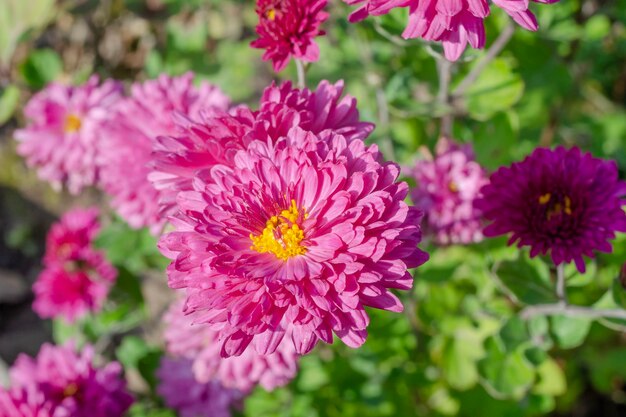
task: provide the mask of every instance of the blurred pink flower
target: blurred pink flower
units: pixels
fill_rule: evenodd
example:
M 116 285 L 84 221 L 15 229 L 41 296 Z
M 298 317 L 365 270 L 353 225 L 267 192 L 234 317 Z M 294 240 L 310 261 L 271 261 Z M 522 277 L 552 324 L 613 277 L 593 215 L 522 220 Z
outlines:
M 421 212 L 403 202 L 409 189 L 406 183 L 396 183 L 399 170 L 394 163 L 381 163 L 381 156 L 375 146 L 367 148 L 361 140 L 348 141 L 345 137 L 327 132 L 319 135 L 296 128 L 276 142 L 252 141 L 247 150 L 237 153 L 232 166 L 218 165 L 197 173 L 193 181 L 193 191 L 181 192 L 178 197 L 179 212 L 174 223 L 175 231 L 162 237 L 160 243 L 162 253 L 173 260 L 168 270 L 169 286 L 188 290 L 187 309 L 195 314 L 195 321 L 209 323 L 219 332 L 222 357 L 241 355 L 252 341 L 257 352 L 264 355 L 274 352 L 287 334 L 298 354 L 308 353 L 320 339 L 332 344 L 334 333 L 349 346 L 357 347 L 365 342 L 369 318 L 363 307 L 368 306 L 397 312 L 403 310 L 400 301 L 389 289 L 409 289 L 414 281 L 408 269 L 422 264 L 428 256 L 416 247 L 422 238 L 419 226 Z
M 395 8 L 409 8 L 409 18 L 407 26 L 402 35 L 405 39 L 412 38 L 421 38 L 431 41 L 442 42 L 446 58 L 452 61 L 456 61 L 464 51 L 468 43 L 474 48 L 483 48 L 485 43 L 485 32 L 483 20 L 490 14 L 490 2 L 486 0 L 343 0 L 350 5 L 359 5 L 360 7 L 350 15 L 349 20 L 355 23 L 371 15 L 376 16 L 387 14 L 391 10 Z M 520 26 L 532 31 L 538 30 L 537 21 L 534 15 L 529 9 L 529 0 L 493 0 L 493 4 L 507 12 Z M 532 0 L 538 3 L 554 3 L 560 0 Z
M 110 119 L 106 129 L 107 142 L 103 150 L 101 159 L 103 188 L 112 198 L 112 205 L 123 219 L 133 228 L 150 227 L 154 234 L 159 233 L 166 219 L 160 216 L 158 203 L 160 196 L 148 179 L 149 169 L 153 147 L 158 136 L 175 135 L 177 131 L 173 116 L 178 113 L 193 119 L 197 118 L 203 111 L 226 110 L 231 102 L 216 86 L 203 82 L 198 88 L 193 85 L 194 74 L 189 73 L 178 77 L 161 76 L 157 79 L 134 84 L 131 89 L 131 95 L 116 105 L 114 114 Z
M 5 390 L 0 387 L 0 417 L 53 417 L 51 410 L 51 405 L 45 403 L 45 399 L 42 393 L 33 390 L 19 389 Z
M 214 380 L 204 383 L 198 382 L 195 378 L 191 368 L 193 361 L 183 358 L 174 359 L 163 357 L 157 375 L 159 382 L 157 389 L 157 393 L 162 396 L 166 405 L 179 413 L 180 417 L 230 417 L 232 408 L 238 407 L 240 401 L 243 396 L 239 391 L 223 387 L 219 381 Z
M 36 168 L 41 179 L 49 181 L 57 191 L 64 184 L 72 194 L 76 194 L 87 186 L 95 185 L 99 179 L 99 171 L 97 161 L 102 145 L 102 127 L 108 115 L 121 97 L 121 85 L 113 81 L 106 81 L 100 87 L 98 78 L 94 76 L 83 86 L 69 86 L 53 83 L 37 94 L 26 105 L 24 112 L 29 121 L 26 127 L 15 132 L 15 136 L 18 142 L 17 152 L 25 158 L 29 167 Z
M 46 406 L 50 408 L 52 417 L 122 417 L 133 402 L 133 398 L 126 390 L 126 384 L 122 376 L 122 368 L 118 362 L 112 362 L 101 368 L 94 367 L 94 352 L 91 346 L 83 347 L 81 352 L 77 353 L 71 345 L 59 346 L 44 344 L 35 359 L 21 353 L 10 371 L 10 380 L 13 389 L 23 389 L 28 391 L 41 393 L 45 399 Z
M 264 61 L 272 60 L 274 70 L 278 72 L 283 70 L 287 65 L 291 57 L 307 62 L 313 62 L 319 60 L 319 46 L 315 43 L 314 38 L 325 34 L 319 27 L 330 16 L 324 10 L 327 4 L 327 0 L 257 0 L 256 11 L 259 17 L 259 23 L 255 29 L 259 37 L 251 43 L 252 47 L 266 50 L 263 56 Z
M 74 209 L 65 213 L 59 222 L 53 225 L 48 234 L 46 252 L 44 258 L 44 267 L 33 287 L 35 298 L 33 309 L 43 318 L 63 317 L 70 323 L 88 312 L 99 311 L 117 275 L 116 269 L 105 259 L 104 254 L 93 247 L 93 240 L 99 231 L 98 208 Z
M 285 339 L 272 354 L 262 355 L 252 349 L 248 349 L 239 357 L 221 358 L 220 351 L 219 334 L 205 324 L 194 324 L 193 316 L 184 314 L 184 300 L 181 299 L 171 305 L 164 319 L 166 327 L 164 335 L 168 352 L 173 355 L 185 357 L 193 361 L 193 371 L 196 379 L 201 382 L 208 382 L 212 380 L 218 380 L 223 386 L 239 390 L 244 393 L 248 393 L 258 384 L 269 391 L 288 383 L 296 376 L 298 357 L 292 345 Z
M 474 207 L 474 201 L 478 198 L 481 187 L 488 182 L 486 173 L 476 161 L 470 144 L 462 145 L 443 137 L 437 145 L 435 159 L 422 159 L 417 162 L 412 174 L 416 181 L 416 186 L 411 193 L 413 204 L 425 213 L 423 224 L 425 233 L 432 235 L 436 243 L 441 245 L 454 244 L 466 244 L 482 241 L 481 211 Z

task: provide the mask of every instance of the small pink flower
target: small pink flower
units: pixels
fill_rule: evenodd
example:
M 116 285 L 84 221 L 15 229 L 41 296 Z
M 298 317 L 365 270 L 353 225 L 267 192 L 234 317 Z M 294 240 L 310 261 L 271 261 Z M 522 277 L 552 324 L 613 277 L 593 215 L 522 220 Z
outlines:
M 159 79 L 133 84 L 130 96 L 121 101 L 115 108 L 115 112 L 107 125 L 106 132 L 107 139 L 100 162 L 102 169 L 102 187 L 112 198 L 112 205 L 131 227 L 138 228 L 149 226 L 154 234 L 160 232 L 165 220 L 159 213 L 159 193 L 152 185 L 148 179 L 153 148 L 157 137 L 175 135 L 177 131 L 173 115 L 180 114 L 195 120 L 203 111 L 226 110 L 230 104 L 229 100 L 217 87 L 207 83 L 201 83 L 198 88 L 193 85 L 193 73 L 188 73 L 179 77 L 160 76 Z
M 327 0 L 258 0 L 256 10 L 259 17 L 259 23 L 256 28 L 259 38 L 251 43 L 252 47 L 266 50 L 263 56 L 264 61 L 272 60 L 275 72 L 283 71 L 292 57 L 308 62 L 316 62 L 319 58 L 319 46 L 315 43 L 314 38 L 325 34 L 319 27 L 330 16 L 324 10 L 327 4 Z
M 23 354 L 19 356 L 10 371 L 10 378 L 12 389 L 34 392 L 45 398 L 45 406 L 49 408 L 53 417 L 122 417 L 133 402 L 133 398 L 126 390 L 126 384 L 122 376 L 122 366 L 116 362 L 110 363 L 101 368 L 94 367 L 94 352 L 92 346 L 84 346 L 78 354 L 71 345 L 59 346 L 43 344 L 37 357 L 33 359 Z
M 157 373 L 159 380 L 157 391 L 163 398 L 167 406 L 177 411 L 181 417 L 230 417 L 232 409 L 237 407 L 243 395 L 237 390 L 226 388 L 217 380 L 212 380 L 206 383 L 198 382 L 195 378 L 191 368 L 193 362 L 184 358 L 172 359 L 166 357 L 162 359 L 160 367 Z
M 53 417 L 51 410 L 51 405 L 45 403 L 45 399 L 42 393 L 33 390 L 19 389 L 5 390 L 0 387 L 0 417 Z
M 424 211 L 424 232 L 433 236 L 436 243 L 441 245 L 454 244 L 467 244 L 482 241 L 481 211 L 474 207 L 474 201 L 478 198 L 481 187 L 488 183 L 487 175 L 480 165 L 476 162 L 471 145 L 461 145 L 443 137 L 437 145 L 435 158 L 431 160 L 419 160 L 411 173 L 417 183 L 411 194 L 415 206 Z
M 116 269 L 106 261 L 103 253 L 93 248 L 93 241 L 100 228 L 97 208 L 90 209 L 74 209 L 66 213 L 58 223 L 54 224 L 48 234 L 46 252 L 44 258 L 44 267 L 33 287 L 35 298 L 33 309 L 43 318 L 64 317 L 67 321 L 71 322 L 89 312 L 99 311 L 117 275 Z
M 217 380 L 225 387 L 236 389 L 244 393 L 248 393 L 258 384 L 269 391 L 288 383 L 296 376 L 298 357 L 291 343 L 282 342 L 274 353 L 266 355 L 259 354 L 252 349 L 246 350 L 241 356 L 226 358 L 220 356 L 219 334 L 205 324 L 194 324 L 192 315 L 186 315 L 184 311 L 184 299 L 172 304 L 164 318 L 166 326 L 164 335 L 167 346 L 167 351 L 172 355 L 185 357 L 193 361 L 192 368 L 197 381 L 207 383 L 213 380 Z
M 97 76 L 93 76 L 82 86 L 67 86 L 56 83 L 51 84 L 32 98 L 26 106 L 24 113 L 29 120 L 27 127 L 16 131 L 15 136 L 19 143 L 17 150 L 20 155 L 25 157 L 28 165 L 37 169 L 40 178 L 49 182 L 58 190 L 64 183 L 72 194 L 78 194 L 84 187 L 94 185 L 98 182 L 100 174 L 97 162 L 102 145 L 102 128 L 107 117 L 121 97 L 121 84 L 108 80 L 100 86 Z
M 486 0 L 343 0 L 350 5 L 360 5 L 360 7 L 350 15 L 350 22 L 356 22 L 362 20 L 369 16 L 380 16 L 388 13 L 395 8 L 408 8 L 409 18 L 407 26 L 402 35 L 405 39 L 412 38 L 420 38 L 431 41 L 442 42 L 446 58 L 452 61 L 456 61 L 464 51 L 468 43 L 474 48 L 483 48 L 485 43 L 485 32 L 483 20 L 490 14 L 490 3 Z M 502 9 L 507 13 L 520 25 L 528 30 L 534 31 L 538 29 L 536 17 L 529 9 L 529 0 L 493 0 L 493 4 Z M 554 3 L 560 0 L 532 0 L 538 3 Z
M 327 132 L 319 135 L 295 127 L 284 137 L 275 142 L 254 141 L 235 156 L 232 166 L 220 165 L 196 173 L 192 184 L 193 190 L 181 192 L 177 200 L 179 212 L 174 223 L 175 231 L 162 237 L 160 243 L 161 252 L 173 260 L 168 270 L 169 286 L 187 290 L 187 309 L 195 314 L 195 321 L 208 323 L 220 334 L 221 356 L 240 356 L 252 342 L 258 354 L 267 355 L 275 351 L 286 336 L 298 354 L 306 354 L 321 340 L 332 343 L 334 334 L 351 347 L 361 346 L 366 338 L 369 319 L 364 306 L 399 312 L 403 306 L 390 289 L 409 289 L 414 281 L 408 269 L 421 265 L 428 257 L 417 246 L 421 239 L 419 224 L 422 213 L 404 202 L 408 189 L 406 183 L 396 183 L 399 171 L 396 164 L 381 162 L 381 156 L 375 146 L 368 147 L 360 140 L 347 141 L 345 137 Z

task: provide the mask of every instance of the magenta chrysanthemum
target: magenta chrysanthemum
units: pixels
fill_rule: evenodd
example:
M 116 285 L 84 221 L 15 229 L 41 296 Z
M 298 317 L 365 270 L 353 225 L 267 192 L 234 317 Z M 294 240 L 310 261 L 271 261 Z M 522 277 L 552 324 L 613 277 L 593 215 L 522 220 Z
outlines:
M 76 194 L 85 187 L 96 184 L 99 179 L 99 171 L 97 161 L 101 148 L 102 126 L 108 114 L 121 97 L 121 85 L 112 81 L 108 81 L 99 86 L 98 78 L 94 76 L 83 86 L 67 86 L 56 83 L 51 84 L 32 98 L 26 106 L 24 112 L 29 121 L 28 126 L 15 132 L 15 136 L 19 143 L 17 150 L 20 155 L 25 157 L 28 165 L 37 169 L 40 178 L 49 182 L 58 190 L 65 184 L 71 193 Z
M 237 406 L 243 395 L 237 390 L 226 388 L 216 379 L 202 384 L 196 380 L 192 371 L 192 361 L 184 358 L 172 359 L 166 357 L 162 359 L 160 367 L 157 373 L 159 380 L 157 391 L 163 398 L 167 406 L 177 411 L 181 417 L 230 417 L 232 409 Z
M 364 139 L 373 131 L 373 124 L 361 121 L 355 98 L 349 95 L 343 96 L 343 81 L 332 84 L 323 80 L 314 91 L 307 89 L 294 89 L 289 81 L 280 86 L 272 85 L 265 90 L 261 99 L 260 110 L 255 112 L 244 106 L 239 106 L 229 112 L 213 112 L 201 115 L 195 122 L 179 116 L 176 121 L 179 129 L 178 136 L 158 137 L 152 164 L 153 172 L 148 176 L 160 193 L 163 219 L 175 213 L 176 196 L 179 191 L 192 191 L 192 181 L 195 174 L 199 169 L 206 169 L 217 164 L 232 165 L 236 154 L 239 150 L 245 149 L 254 141 L 272 142 L 287 134 L 295 126 L 314 133 L 331 132 L 340 133 L 349 140 Z
M 133 85 L 130 96 L 119 102 L 106 128 L 107 142 L 100 162 L 102 166 L 102 184 L 104 189 L 112 198 L 112 205 L 123 218 L 134 228 L 149 226 L 154 233 L 158 233 L 163 225 L 164 220 L 159 214 L 158 202 L 160 197 L 147 178 L 150 170 L 147 165 L 150 161 L 155 140 L 159 136 L 175 135 L 177 130 L 173 116 L 178 113 L 191 118 L 197 118 L 203 110 L 227 110 L 230 101 L 217 87 L 204 82 L 198 87 L 193 86 L 193 74 L 189 73 L 179 77 L 170 77 L 163 75 L 156 79 Z
M 51 412 L 51 405 L 45 403 L 45 398 L 41 392 L 31 390 L 21 389 L 4 390 L 0 386 L 0 417 L 54 417 Z
M 425 213 L 424 222 L 424 232 L 432 235 L 436 243 L 441 245 L 454 244 L 466 244 L 482 240 L 481 212 L 474 207 L 474 201 L 478 197 L 481 187 L 488 182 L 486 173 L 476 161 L 471 145 L 461 145 L 443 137 L 437 145 L 435 159 L 418 160 L 412 174 L 416 181 L 416 186 L 411 193 L 414 204 Z
M 63 317 L 70 322 L 90 311 L 98 311 L 106 297 L 117 276 L 117 271 L 105 258 L 103 253 L 93 248 L 93 240 L 99 231 L 98 208 L 74 209 L 66 213 L 59 222 L 53 225 L 48 234 L 46 252 L 44 258 L 44 268 L 33 287 L 35 298 L 33 308 L 42 318 Z
M 308 62 L 313 62 L 319 60 L 319 46 L 315 43 L 314 38 L 325 34 L 319 27 L 330 16 L 324 10 L 327 4 L 327 0 L 257 0 L 256 11 L 259 17 L 259 23 L 256 28 L 259 38 L 251 43 L 252 47 L 266 50 L 263 56 L 263 61 L 271 60 L 275 71 L 279 72 L 285 68 L 292 57 Z
M 361 5 L 358 9 L 351 14 L 349 20 L 355 22 L 362 20 L 371 15 L 376 16 L 387 14 L 391 10 L 395 8 L 409 8 L 409 18 L 407 26 L 402 35 L 405 39 L 412 38 L 420 38 L 431 41 L 442 42 L 446 58 L 452 61 L 456 61 L 466 48 L 468 43 L 474 48 L 483 48 L 485 43 L 485 32 L 483 20 L 490 14 L 490 3 L 486 0 L 343 0 L 350 5 Z M 520 25 L 528 30 L 534 31 L 538 29 L 536 17 L 529 9 L 529 0 L 493 0 L 493 4 L 502 9 L 508 14 Z M 554 3 L 560 0 L 531 0 L 538 3 Z
M 93 366 L 94 354 L 93 349 L 89 346 L 82 348 L 81 353 L 77 353 L 72 346 L 56 346 L 44 344 L 36 359 L 21 354 L 10 371 L 12 389 L 22 389 L 42 395 L 45 399 L 45 404 L 51 411 L 51 416 L 94 417 L 121 417 L 133 402 L 133 398 L 126 390 L 126 382 L 121 378 L 122 368 L 118 362 L 109 363 L 101 369 Z
M 509 244 L 517 243 L 519 247 L 530 246 L 530 256 L 550 254 L 555 265 L 574 261 L 579 271 L 586 270 L 583 255 L 592 258 L 595 251 L 612 252 L 612 247 L 609 241 L 615 237 L 615 232 L 626 232 L 626 214 L 622 208 L 626 203 L 626 182 L 619 180 L 616 162 L 595 158 L 589 153 L 584 154 L 576 147 L 568 150 L 562 147 L 554 149 L 538 148 L 523 161 L 500 169 L 491 176 L 490 183 L 482 188 L 482 197 L 475 204 L 483 211 L 486 218 L 492 222 L 484 231 L 485 236 L 496 236 L 511 233 Z
M 193 361 L 193 371 L 196 379 L 201 382 L 208 382 L 212 380 L 218 380 L 225 387 L 236 389 L 244 393 L 248 393 L 258 384 L 269 391 L 288 383 L 296 376 L 298 357 L 292 345 L 285 339 L 277 348 L 275 352 L 267 355 L 261 355 L 252 349 L 247 349 L 241 356 L 226 358 L 220 357 L 220 346 L 218 338 L 218 333 L 205 324 L 193 324 L 193 317 L 184 313 L 184 299 L 172 304 L 164 319 L 166 327 L 164 334 L 168 352 L 175 356 L 185 357 Z
M 407 289 L 412 286 L 412 275 L 406 270 L 424 263 L 428 256 L 416 247 L 421 238 L 419 224 L 421 213 L 403 202 L 408 190 L 406 183 L 397 183 L 398 167 L 391 163 L 381 163 L 376 146 L 367 148 L 361 140 L 348 141 L 342 136 L 331 134 L 320 136 L 295 128 L 287 136 L 273 144 L 254 140 L 248 150 L 237 153 L 232 167 L 219 165 L 196 174 L 193 183 L 194 190 L 180 193 L 178 197 L 180 212 L 174 222 L 176 231 L 164 236 L 159 243 L 162 253 L 174 260 L 168 269 L 170 287 L 187 289 L 187 308 L 194 313 L 196 322 L 207 322 L 220 333 L 221 356 L 241 355 L 252 341 L 258 354 L 273 353 L 287 334 L 299 355 L 309 352 L 320 338 L 331 344 L 334 332 L 349 346 L 358 347 L 365 341 L 369 319 L 363 307 L 368 306 L 399 312 L 403 306 L 389 288 Z

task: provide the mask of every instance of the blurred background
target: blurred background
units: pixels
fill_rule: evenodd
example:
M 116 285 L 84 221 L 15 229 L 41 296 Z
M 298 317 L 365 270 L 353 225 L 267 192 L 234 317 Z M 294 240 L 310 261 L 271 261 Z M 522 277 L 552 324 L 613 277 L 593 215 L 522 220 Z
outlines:
M 538 281 L 527 277 L 544 273 L 497 239 L 474 246 L 438 249 L 427 266 L 420 268 L 414 293 L 405 297 L 406 315 L 372 311 L 371 335 L 364 347 L 356 352 L 343 346 L 322 346 L 302 361 L 300 374 L 290 386 L 268 393 L 259 389 L 245 401 L 247 416 L 540 416 L 626 416 L 626 340 L 623 323 L 563 323 L 558 332 L 538 319 L 532 335 L 509 320 L 515 310 L 515 297 L 536 297 Z M 511 41 L 458 100 L 443 104 L 437 100 L 438 80 L 434 47 L 400 38 L 407 17 L 402 10 L 352 26 L 346 21 L 350 10 L 342 1 L 330 1 L 330 18 L 324 25 L 327 35 L 318 39 L 322 58 L 307 71 L 307 84 L 311 89 L 321 80 L 345 79 L 347 92 L 357 97 L 362 118 L 378 125 L 370 140 L 379 144 L 386 158 L 408 167 L 439 138 L 439 118 L 446 113 L 454 116 L 453 137 L 474 144 L 478 161 L 489 170 L 525 157 L 535 146 L 577 145 L 599 156 L 617 160 L 623 178 L 626 159 L 626 0 L 568 0 L 552 6 L 535 5 L 540 27 L 538 34 L 517 29 Z M 77 197 L 55 192 L 16 156 L 13 130 L 25 124 L 21 109 L 32 95 L 53 80 L 82 84 L 93 73 L 129 83 L 154 77 L 161 73 L 180 74 L 190 70 L 221 87 L 234 101 L 254 104 L 271 80 L 294 80 L 297 72 L 293 63 L 277 76 L 261 58 L 262 52 L 249 47 L 257 20 L 252 0 L 106 0 L 102 1 L 0 0 L 0 380 L 19 352 L 33 353 L 58 330 L 31 312 L 31 286 L 38 273 L 48 227 L 69 206 L 103 203 L 104 197 L 92 190 Z M 138 281 L 149 320 L 129 332 L 152 339 L 164 306 L 171 299 L 162 270 L 165 263 L 156 250 L 154 238 L 118 226 L 109 236 L 109 256 L 123 261 Z M 599 257 L 599 266 L 574 277 L 571 298 L 583 305 L 600 300 L 626 259 L 626 240 L 620 238 L 614 254 Z M 470 50 L 452 68 L 452 91 L 484 52 Z M 509 18 L 496 7 L 487 22 L 488 46 L 509 23 Z M 536 360 L 522 359 L 520 352 L 531 338 L 544 338 Z M 501 281 L 525 273 L 511 291 L 492 277 L 493 270 L 509 261 L 499 274 Z M 487 340 L 496 334 L 505 342 L 503 350 Z

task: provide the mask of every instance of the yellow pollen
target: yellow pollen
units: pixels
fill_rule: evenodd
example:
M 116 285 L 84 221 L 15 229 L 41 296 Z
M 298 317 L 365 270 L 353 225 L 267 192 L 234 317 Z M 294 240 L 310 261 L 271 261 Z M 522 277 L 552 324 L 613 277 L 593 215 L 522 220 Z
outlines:
M 76 383 L 71 383 L 64 389 L 63 394 L 64 398 L 70 397 L 75 395 L 78 391 L 78 387 Z
M 564 200 L 565 204 L 565 208 L 564 211 L 567 215 L 571 215 L 572 214 L 571 205 L 571 199 L 567 196 L 565 196 Z
M 81 119 L 77 116 L 73 114 L 68 114 L 70 115 L 67 115 L 65 120 L 64 131 L 67 133 L 74 133 L 80 130 L 82 124 Z
M 550 201 L 551 197 L 551 193 L 547 193 L 545 194 L 540 196 L 538 200 L 541 205 L 545 205 L 546 204 Z
M 274 8 L 270 8 L 266 13 L 267 18 L 272 21 L 274 21 L 276 17 L 276 11 Z
M 459 190 L 458 185 L 453 181 L 451 181 L 448 185 L 449 190 L 454 193 L 457 193 Z
M 569 196 L 565 196 L 561 202 L 557 202 L 552 205 L 547 209 L 546 216 L 547 220 L 551 220 L 555 216 L 560 215 L 564 213 L 569 216 L 572 215 L 572 204 L 571 200 Z M 550 193 L 547 193 L 539 198 L 539 202 L 543 205 L 547 204 L 550 199 Z M 543 198 L 547 196 L 547 198 Z
M 301 242 L 304 238 L 304 232 L 297 223 L 301 215 L 297 207 L 295 200 L 291 200 L 291 205 L 289 209 L 283 210 L 278 216 L 273 216 L 266 222 L 266 226 L 260 235 L 249 234 L 252 242 L 251 249 L 261 253 L 265 253 L 269 252 L 275 255 L 279 259 L 286 260 L 292 257 L 306 253 L 306 248 L 301 246 Z M 307 219 L 308 215 L 305 212 L 302 217 Z

